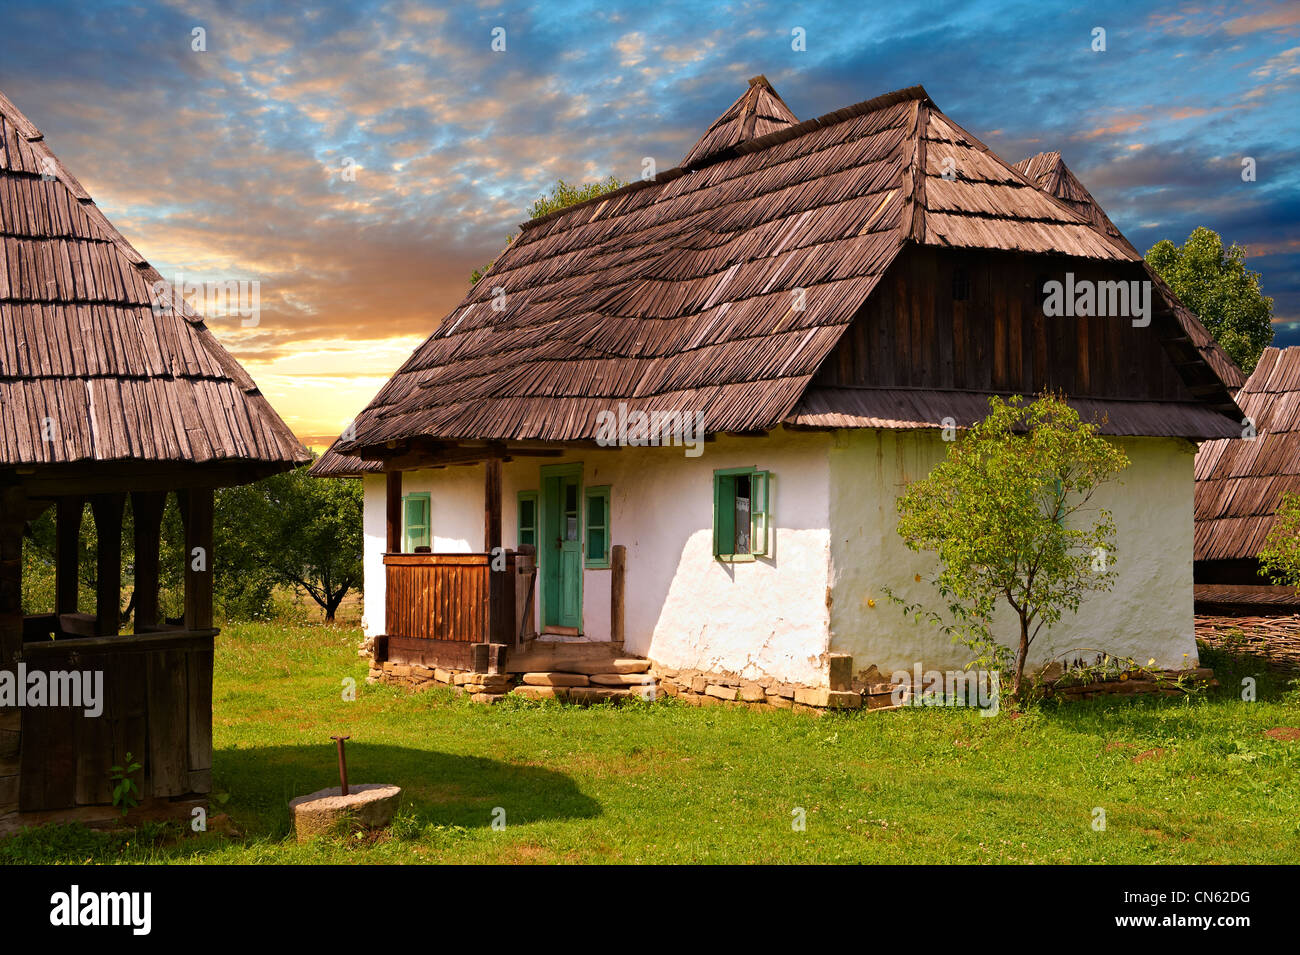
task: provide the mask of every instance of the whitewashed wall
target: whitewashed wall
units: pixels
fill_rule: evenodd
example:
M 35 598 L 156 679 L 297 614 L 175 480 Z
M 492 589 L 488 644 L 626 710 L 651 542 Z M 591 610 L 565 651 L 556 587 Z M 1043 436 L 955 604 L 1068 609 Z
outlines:
M 824 682 L 829 622 L 826 601 L 829 569 L 827 435 L 782 432 L 765 439 L 724 438 L 707 444 L 701 457 L 687 458 L 681 448 L 603 449 L 551 458 L 518 458 L 503 467 L 503 543 L 515 545 L 517 491 L 540 490 L 540 466 L 582 461 L 584 486 L 611 485 L 611 542 L 627 547 L 625 646 L 630 653 L 651 657 L 669 666 L 724 670 L 809 683 Z M 712 558 L 713 470 L 751 465 L 775 473 L 772 506 L 774 528 L 771 556 L 748 563 L 722 564 Z M 404 473 L 403 492 L 432 491 L 432 520 L 436 551 L 474 551 L 482 549 L 483 468 L 478 466 Z M 366 478 L 366 633 L 383 632 L 383 553 L 385 542 L 384 478 Z M 610 570 L 585 569 L 583 583 L 583 634 L 590 640 L 610 639 Z
M 921 662 L 926 669 L 959 668 L 969 660 L 969 652 L 926 623 L 914 624 L 883 592 L 886 585 L 907 601 L 935 605 L 936 593 L 930 582 L 937 566 L 931 555 L 910 552 L 897 534 L 895 502 L 907 481 L 923 477 L 943 456 L 946 448 L 937 431 L 839 431 L 830 452 L 833 603 L 830 613 L 833 651 L 852 654 L 857 672 L 875 664 L 885 675 Z M 1099 490 L 1093 501 L 1111 511 L 1117 526 L 1117 579 L 1113 591 L 1088 596 L 1076 615 L 1064 618 L 1053 631 L 1041 633 L 1031 648 L 1031 666 L 1074 648 L 1095 648 L 1145 663 L 1154 656 L 1159 666 L 1181 666 L 1196 661 L 1192 599 L 1193 514 L 1193 445 L 1176 439 L 1119 438 L 1131 462 L 1118 483 Z M 997 621 L 1009 644 L 1018 639 L 1018 626 L 1010 612 Z
M 686 458 L 680 448 L 597 450 L 560 457 L 516 459 L 503 467 L 503 543 L 516 545 L 516 492 L 540 489 L 539 466 L 582 461 L 584 486 L 611 485 L 612 542 L 627 546 L 626 649 L 672 667 L 726 671 L 824 685 L 827 652 L 851 653 L 860 672 L 873 664 L 886 673 L 922 662 L 926 668 L 960 668 L 969 654 L 929 626 L 912 623 L 882 592 L 886 585 L 910 601 L 934 601 L 932 585 L 914 582 L 914 573 L 933 577 L 931 558 L 908 551 L 896 533 L 895 501 L 905 482 L 923 476 L 945 453 L 937 432 L 847 431 L 829 434 L 780 431 L 768 438 L 724 438 L 708 444 L 702 457 Z M 1119 578 L 1112 593 L 1090 596 L 1078 614 L 1036 640 L 1032 660 L 1043 661 L 1068 648 L 1089 647 L 1170 667 L 1196 660 L 1192 618 L 1192 447 L 1186 442 L 1162 439 L 1124 439 L 1132 463 L 1119 486 L 1101 491 L 1097 502 L 1113 511 L 1118 527 Z M 772 556 L 749 563 L 722 564 L 712 558 L 712 471 L 750 465 L 774 472 Z M 405 473 L 403 491 L 431 491 L 434 549 L 448 553 L 482 549 L 483 468 L 472 466 Z M 369 635 L 383 630 L 384 479 L 365 478 L 365 628 Z M 588 640 L 610 639 L 610 570 L 586 569 L 583 582 L 583 632 Z M 1006 619 L 1005 632 L 1015 635 L 1013 621 Z

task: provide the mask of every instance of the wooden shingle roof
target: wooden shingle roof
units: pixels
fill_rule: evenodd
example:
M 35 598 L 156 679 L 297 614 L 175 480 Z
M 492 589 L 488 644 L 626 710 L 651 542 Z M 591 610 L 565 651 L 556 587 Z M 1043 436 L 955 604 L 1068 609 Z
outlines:
M 1038 187 L 938 110 L 921 87 L 911 87 L 754 137 L 735 132 L 743 117 L 774 111 L 765 82 L 752 84 L 691 151 L 687 165 L 523 224 L 521 233 L 356 419 L 354 441 L 336 443 L 313 473 L 339 473 L 338 453 L 367 453 L 414 438 L 442 441 L 584 441 L 596 438 L 599 412 L 624 402 L 629 410 L 702 412 L 708 433 L 764 431 L 787 421 L 820 366 L 905 245 L 1043 253 L 1122 263 L 1141 261 L 1134 250 Z
M 249 376 L 192 311 L 174 294 L 165 296 L 174 302 L 155 309 L 152 289 L 163 277 L 125 240 L 47 146 L 41 133 L 6 97 L 0 98 L 0 467 L 119 461 L 207 463 L 217 461 L 288 467 L 311 460 L 309 455 L 267 402 Z
M 1254 559 L 1262 548 L 1283 492 L 1300 492 L 1300 347 L 1281 349 L 1269 347 L 1264 352 L 1235 399 L 1255 429 L 1256 437 L 1209 441 L 1200 446 L 1195 461 L 1195 560 Z
M 717 155 L 742 143 L 797 124 L 797 118 L 771 86 L 766 77 L 760 75 L 751 79 L 747 90 L 720 116 L 713 122 L 705 133 L 686 155 L 680 164 L 682 168 L 689 169 L 703 165 Z
M 1083 184 L 1066 165 L 1058 151 L 1040 153 L 1016 163 L 1015 168 L 1046 192 L 1056 197 L 1116 242 L 1137 255 L 1141 256 L 1122 234 Z M 1155 271 L 1146 265 L 1151 280 L 1169 304 L 1182 327 L 1204 359 L 1232 394 L 1244 384 L 1246 376 L 1227 353 L 1220 347 L 1194 313 L 1180 302 Z

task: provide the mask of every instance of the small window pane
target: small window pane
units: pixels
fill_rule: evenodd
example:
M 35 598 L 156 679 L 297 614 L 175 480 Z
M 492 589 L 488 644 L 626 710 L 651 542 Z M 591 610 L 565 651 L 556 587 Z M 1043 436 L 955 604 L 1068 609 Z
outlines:
M 735 508 L 734 512 L 735 544 L 734 554 L 750 554 L 750 530 L 751 526 L 750 515 L 750 477 L 746 475 L 737 475 L 735 482 Z

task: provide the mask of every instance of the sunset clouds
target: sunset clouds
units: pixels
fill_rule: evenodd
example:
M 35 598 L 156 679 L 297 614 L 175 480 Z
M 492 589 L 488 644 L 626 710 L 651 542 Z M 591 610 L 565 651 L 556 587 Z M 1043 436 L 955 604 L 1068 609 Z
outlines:
M 494 257 L 533 199 L 556 179 L 638 178 L 645 156 L 670 169 L 755 73 L 765 73 L 801 120 L 903 86 L 922 83 L 940 107 L 1009 160 L 1057 148 L 1139 249 L 1206 225 L 1247 246 L 1284 321 L 1300 321 L 1300 215 L 1294 115 L 1300 114 L 1300 18 L 1293 3 L 1149 8 L 1129 1 L 1051 13 L 1038 3 L 816 4 L 581 3 L 485 4 L 355 3 L 302 7 L 261 2 L 56 3 L 5 4 L 0 42 L 0 87 L 25 111 L 124 234 L 167 276 L 260 281 L 262 322 L 250 330 L 214 321 L 217 336 L 241 359 L 292 427 L 305 437 L 336 433 L 465 292 L 469 271 Z M 1244 156 L 1257 159 L 1258 181 L 1240 181 Z M 1107 52 L 1091 51 L 1091 30 L 1107 29 Z M 806 30 L 807 52 L 791 50 L 792 28 Z M 205 30 L 206 52 L 191 50 L 194 28 Z M 505 28 L 505 52 L 490 48 L 496 27 Z

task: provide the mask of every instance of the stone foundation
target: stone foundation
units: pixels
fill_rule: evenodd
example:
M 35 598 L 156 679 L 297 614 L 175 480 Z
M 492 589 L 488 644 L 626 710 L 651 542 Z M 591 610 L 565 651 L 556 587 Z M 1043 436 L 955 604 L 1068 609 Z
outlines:
M 859 685 L 822 686 L 818 687 L 780 681 L 770 677 L 752 679 L 725 672 L 706 672 L 686 669 L 682 670 L 656 666 L 654 670 L 664 693 L 688 705 L 703 706 L 720 705 L 758 710 L 790 709 L 794 711 L 819 715 L 829 710 L 845 710 L 864 709 L 875 710 L 898 709 L 892 698 L 893 686 L 887 683 Z

